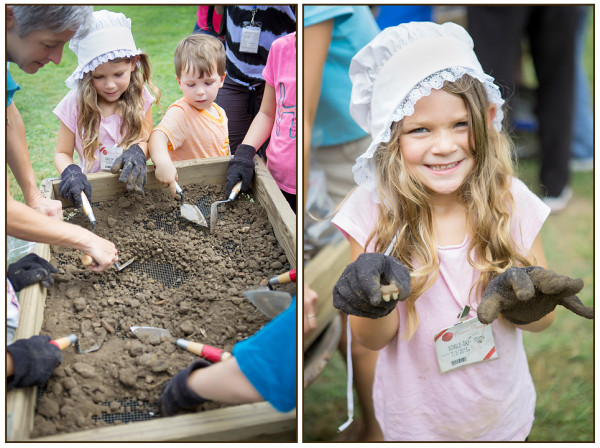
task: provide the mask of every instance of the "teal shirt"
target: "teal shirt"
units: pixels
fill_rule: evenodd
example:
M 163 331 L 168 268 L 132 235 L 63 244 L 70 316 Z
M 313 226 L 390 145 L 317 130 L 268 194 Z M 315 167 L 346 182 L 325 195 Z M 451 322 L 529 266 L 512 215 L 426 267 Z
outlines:
M 10 74 L 9 69 L 9 62 L 7 62 L 6 77 L 6 101 L 7 99 L 6 108 L 12 103 L 13 97 L 16 91 L 20 90 L 20 86 L 16 83 Z
M 304 6 L 304 27 L 308 27 L 328 20 L 333 19 L 333 30 L 332 39 L 323 71 L 322 78 L 321 92 L 312 133 L 311 146 L 315 147 L 336 145 L 354 141 L 367 135 L 356 123 L 351 116 L 349 110 L 352 85 L 348 73 L 352 57 L 378 34 L 380 30 L 368 6 Z

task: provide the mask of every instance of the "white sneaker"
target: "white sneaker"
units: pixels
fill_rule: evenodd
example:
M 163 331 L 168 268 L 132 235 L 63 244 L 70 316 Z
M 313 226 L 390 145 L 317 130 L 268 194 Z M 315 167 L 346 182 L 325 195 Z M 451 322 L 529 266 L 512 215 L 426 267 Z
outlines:
M 569 186 L 565 186 L 562 191 L 560 195 L 555 197 L 550 196 L 546 196 L 542 201 L 551 208 L 551 213 L 557 213 L 565 209 L 567 205 L 573 194 L 572 190 Z

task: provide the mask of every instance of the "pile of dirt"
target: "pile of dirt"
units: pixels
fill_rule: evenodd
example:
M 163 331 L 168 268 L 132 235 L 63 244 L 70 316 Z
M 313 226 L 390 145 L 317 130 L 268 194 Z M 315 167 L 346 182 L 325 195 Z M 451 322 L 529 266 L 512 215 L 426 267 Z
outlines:
M 74 346 L 63 350 L 64 360 L 47 383 L 38 400 L 32 437 L 83 430 L 115 423 L 144 420 L 159 417 L 156 402 L 163 386 L 170 378 L 198 357 L 174 345 L 175 338 L 184 338 L 231 351 L 235 343 L 252 335 L 269 320 L 247 300 L 242 292 L 258 287 L 261 281 L 290 269 L 289 261 L 274 235 L 264 209 L 246 193 L 232 202 L 219 206 L 218 220 L 214 233 L 206 232 L 179 217 L 180 202 L 170 197 L 167 190 L 152 190 L 143 197 L 129 192 L 93 206 L 97 222 L 95 232 L 115 243 L 119 252 L 119 264 L 136 257 L 133 263 L 120 272 L 113 268 L 98 275 L 81 265 L 82 252 L 66 248 L 52 247 L 52 263 L 60 267 L 54 285 L 48 290 L 42 333 L 57 338 L 70 334 L 77 334 L 82 351 L 99 344 L 101 349 L 87 353 L 78 353 Z M 198 203 L 209 220 L 208 204 L 224 197 L 223 187 L 188 185 L 184 189 L 186 203 Z M 168 329 L 172 337 L 138 339 L 130 330 L 131 326 L 150 326 Z M 81 212 L 65 208 L 65 220 L 89 228 L 91 224 Z M 280 290 L 295 293 L 296 284 L 276 286 Z M 204 410 L 225 406 L 218 403 L 206 403 L 197 409 Z

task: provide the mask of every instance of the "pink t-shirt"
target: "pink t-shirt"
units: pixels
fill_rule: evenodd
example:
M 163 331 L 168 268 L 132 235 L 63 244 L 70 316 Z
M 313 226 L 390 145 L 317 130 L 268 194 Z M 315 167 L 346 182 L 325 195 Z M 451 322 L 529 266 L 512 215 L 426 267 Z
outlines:
M 99 133 L 99 139 L 102 145 L 94 151 L 95 160 L 88 171 L 86 171 L 86 164 L 82 150 L 82 140 L 81 135 L 77 133 L 77 120 L 79 114 L 77 104 L 77 94 L 73 91 L 69 91 L 56 107 L 53 112 L 75 135 L 75 149 L 79 157 L 79 165 L 84 173 L 94 173 L 100 171 L 100 166 L 99 149 L 103 146 L 109 147 L 118 145 L 122 137 L 120 130 L 122 122 L 122 118 L 118 113 L 105 118 L 101 118 Z M 145 114 L 151 106 L 155 98 L 150 93 L 145 85 L 143 89 L 144 107 Z
M 296 110 L 296 32 L 277 38 L 272 44 L 265 67 L 263 71 L 263 76 L 266 82 L 274 88 L 276 97 L 276 115 L 267 150 L 267 167 L 280 189 L 291 194 L 296 194 L 296 123 L 297 119 Z
M 522 331 L 500 319 L 495 320 L 492 324 L 498 359 L 474 364 L 442 374 L 439 368 L 433 342 L 434 334 L 456 323 L 458 314 L 469 301 L 469 291 L 480 274 L 466 261 L 469 241 L 468 235 L 460 245 L 439 247 L 440 271 L 436 283 L 415 302 L 419 321 L 416 333 L 410 341 L 401 339 L 407 320 L 406 306 L 402 302 L 397 305 L 400 333 L 380 352 L 376 367 L 373 395 L 376 416 L 387 441 L 522 441 L 527 437 L 533 422 L 536 396 L 522 340 Z M 549 212 L 549 208 L 519 180 L 514 178 L 511 189 L 518 213 L 513 214 L 511 229 L 512 236 L 522 253 L 528 253 Z M 378 218 L 378 206 L 373 202 L 371 193 L 359 186 L 345 202 L 332 221 L 347 236 L 351 236 L 363 247 Z M 475 317 L 478 298 L 471 297 L 469 317 Z M 374 250 L 371 244 L 367 251 Z

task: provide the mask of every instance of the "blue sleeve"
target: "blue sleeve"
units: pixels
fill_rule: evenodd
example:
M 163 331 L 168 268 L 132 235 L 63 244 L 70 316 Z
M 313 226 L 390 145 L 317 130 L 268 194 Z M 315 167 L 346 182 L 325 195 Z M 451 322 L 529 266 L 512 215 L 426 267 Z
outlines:
M 306 27 L 339 17 L 353 14 L 355 11 L 353 6 L 304 6 L 304 27 Z
M 288 308 L 269 322 L 255 334 L 247 339 L 234 344 L 233 353 L 241 370 L 264 399 L 280 412 L 288 412 L 296 407 L 297 395 L 297 326 L 296 297 L 294 297 Z
M 6 78 L 6 107 L 10 106 L 12 102 L 14 94 L 16 91 L 20 90 L 20 86 L 15 82 L 10 74 L 9 69 L 9 64 L 7 61 Z

